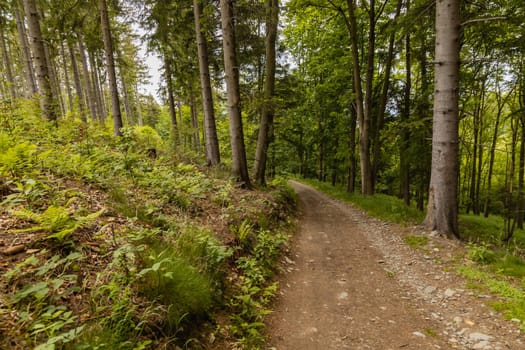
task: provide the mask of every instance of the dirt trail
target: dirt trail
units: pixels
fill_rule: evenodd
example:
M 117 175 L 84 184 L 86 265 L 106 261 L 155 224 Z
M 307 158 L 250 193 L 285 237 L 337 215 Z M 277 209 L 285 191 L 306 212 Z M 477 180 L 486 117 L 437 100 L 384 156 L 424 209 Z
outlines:
M 293 182 L 299 197 L 299 206 L 302 213 L 298 232 L 293 241 L 290 256 L 285 259 L 280 284 L 280 293 L 273 314 L 268 317 L 268 349 L 286 350 L 301 349 L 375 349 L 379 350 L 396 349 L 525 349 L 518 325 L 502 319 L 482 304 L 491 296 L 480 296 L 466 290 L 463 281 L 445 268 L 461 247 L 442 238 L 433 237 L 426 250 L 413 250 L 403 243 L 402 236 L 408 230 L 368 217 L 359 210 L 334 200 L 307 186 Z

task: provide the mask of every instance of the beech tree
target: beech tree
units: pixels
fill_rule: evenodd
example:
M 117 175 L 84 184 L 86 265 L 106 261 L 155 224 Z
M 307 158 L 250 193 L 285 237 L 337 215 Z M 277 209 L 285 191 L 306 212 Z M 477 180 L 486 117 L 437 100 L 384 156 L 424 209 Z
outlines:
M 432 148 L 432 162 L 427 213 L 424 223 L 429 229 L 441 232 L 450 237 L 459 237 L 458 222 L 458 117 L 460 32 L 461 28 L 460 19 L 460 0 L 437 0 L 436 5 L 436 28 L 435 61 L 434 102 Z

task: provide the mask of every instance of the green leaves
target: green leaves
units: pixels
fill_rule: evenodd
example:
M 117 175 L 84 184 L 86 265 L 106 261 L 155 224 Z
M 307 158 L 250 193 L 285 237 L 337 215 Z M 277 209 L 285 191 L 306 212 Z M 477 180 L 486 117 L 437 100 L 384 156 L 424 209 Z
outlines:
M 43 213 L 36 213 L 30 210 L 24 208 L 19 210 L 13 210 L 11 213 L 19 218 L 38 223 L 38 226 L 34 226 L 24 229 L 13 230 L 12 232 L 22 232 L 45 231 L 50 233 L 47 238 L 52 239 L 56 239 L 61 242 L 68 238 L 71 234 L 80 229 L 91 226 L 102 213 L 103 215 L 104 209 L 97 211 L 86 216 L 82 216 L 77 213 L 71 213 L 69 209 L 64 207 L 51 205 Z

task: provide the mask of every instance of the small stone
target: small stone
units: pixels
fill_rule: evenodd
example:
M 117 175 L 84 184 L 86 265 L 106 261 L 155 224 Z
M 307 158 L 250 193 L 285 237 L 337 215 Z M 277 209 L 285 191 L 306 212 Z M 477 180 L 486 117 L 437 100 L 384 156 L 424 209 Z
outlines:
M 521 320 L 516 318 L 512 318 L 511 321 L 512 322 L 517 323 L 521 323 Z
M 348 293 L 346 292 L 343 292 L 339 293 L 339 294 L 337 298 L 338 299 L 340 300 L 347 299 L 348 295 Z
M 424 294 L 429 295 L 433 294 L 437 289 L 436 287 L 432 286 L 428 286 L 423 290 Z
M 479 342 L 474 345 L 473 345 L 472 349 L 475 350 L 492 350 L 493 348 L 488 341 L 484 340 Z
M 457 316 L 456 315 L 453 320 L 456 325 L 459 326 L 463 321 L 463 319 L 461 317 Z
M 416 331 L 412 333 L 413 335 L 419 337 L 426 338 L 426 337 L 423 333 Z
M 444 293 L 445 297 L 451 297 L 455 295 L 456 293 L 457 292 L 451 289 L 446 289 Z
M 481 342 L 482 341 L 488 341 L 492 339 L 493 338 L 492 336 L 477 332 L 473 332 L 475 333 L 470 333 L 468 337 L 470 338 L 468 339 L 474 342 L 475 341 Z

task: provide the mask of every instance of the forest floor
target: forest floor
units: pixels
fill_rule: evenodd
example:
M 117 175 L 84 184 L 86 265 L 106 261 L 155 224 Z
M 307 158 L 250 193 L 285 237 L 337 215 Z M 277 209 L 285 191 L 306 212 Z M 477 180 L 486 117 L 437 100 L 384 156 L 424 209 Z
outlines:
M 272 314 L 267 317 L 268 350 L 319 349 L 482 349 L 486 350 L 507 349 L 525 349 L 525 339 L 520 331 L 519 320 L 506 320 L 488 305 L 497 299 L 479 290 L 468 288 L 468 283 L 455 272 L 457 266 L 464 263 L 465 245 L 423 231 L 417 227 L 404 227 L 371 218 L 360 210 L 331 198 L 303 184 L 291 182 L 298 194 L 300 218 L 298 231 L 282 264 L 282 272 L 279 277 L 280 291 Z M 417 248 L 411 247 L 402 239 L 408 236 L 425 236 L 429 238 L 425 245 Z

